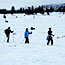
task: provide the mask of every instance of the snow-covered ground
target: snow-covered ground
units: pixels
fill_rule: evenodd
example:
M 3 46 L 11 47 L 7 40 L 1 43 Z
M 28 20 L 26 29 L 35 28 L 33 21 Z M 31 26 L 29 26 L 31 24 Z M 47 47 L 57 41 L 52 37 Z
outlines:
M 65 48 L 65 14 L 59 13 L 54 13 L 56 12 L 52 13 L 49 15 L 45 15 L 47 14 L 43 15 L 39 14 L 35 15 L 28 15 L 30 16 L 23 14 L 13 14 L 15 15 L 7 14 L 6 17 L 7 17 L 6 20 L 8 20 L 8 23 L 6 23 L 4 17 L 3 19 L 3 14 L 0 14 L 0 65 L 65 65 L 65 50 L 64 52 Z M 49 45 L 50 46 L 45 45 L 47 44 L 46 35 L 47 37 L 47 32 L 49 27 L 51 27 L 54 35 L 55 35 L 53 39 L 54 40 L 54 44 L 53 46 Z M 13 34 L 10 35 L 10 43 L 7 43 L 6 41 L 6 37 L 4 32 L 4 28 L 5 29 L 9 26 L 12 28 L 10 29 L 15 31 L 13 32 L 17 34 L 15 35 L 14 36 L 14 42 L 13 39 Z M 29 31 L 31 31 L 32 31 L 32 36 L 31 34 L 30 36 L 30 44 L 25 44 L 24 41 L 25 40 L 24 37 L 24 33 L 26 28 L 29 28 Z M 34 31 L 30 30 L 30 28 L 31 27 L 35 27 L 35 30 L 32 30 Z M 15 17 L 17 16 L 18 18 Z

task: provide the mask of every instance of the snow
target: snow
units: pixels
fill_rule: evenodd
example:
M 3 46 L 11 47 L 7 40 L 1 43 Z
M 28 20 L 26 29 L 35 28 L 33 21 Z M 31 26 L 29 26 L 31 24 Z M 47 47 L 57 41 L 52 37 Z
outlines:
M 29 64 L 34 65 L 65 65 L 65 51 L 64 53 L 65 47 L 65 14 L 59 13 L 54 13 L 56 12 L 52 13 L 49 15 L 42 15 L 38 13 L 37 15 L 33 15 L 17 14 L 12 15 L 10 14 L 6 14 L 6 20 L 8 20 L 8 23 L 6 23 L 4 17 L 3 19 L 3 14 L 0 14 L 0 65 L 31 65 Z M 47 36 L 47 32 L 49 27 L 51 27 L 54 35 L 56 36 L 53 37 L 54 43 L 53 47 L 52 45 L 51 47 L 51 43 L 48 47 L 47 44 L 46 38 Z M 14 42 L 13 39 L 13 34 L 10 35 L 10 43 L 7 43 L 6 41 L 6 37 L 4 33 L 4 29 L 5 29 L 9 26 L 12 28 L 10 29 L 15 31 L 13 32 L 17 34 L 15 35 L 14 36 Z M 30 44 L 25 44 L 24 42 L 25 38 L 24 40 L 24 34 L 25 30 L 28 26 L 30 32 L 31 31 L 32 31 L 32 33 L 30 36 Z M 35 30 L 32 30 L 34 31 L 30 30 L 31 25 L 33 27 L 35 27 Z M 18 18 L 15 17 L 18 16 Z

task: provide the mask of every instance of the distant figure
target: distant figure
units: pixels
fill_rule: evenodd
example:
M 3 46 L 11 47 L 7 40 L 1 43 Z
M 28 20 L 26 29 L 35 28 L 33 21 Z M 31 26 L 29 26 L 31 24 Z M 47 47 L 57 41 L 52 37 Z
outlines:
M 29 43 L 29 34 L 32 34 L 32 32 L 29 32 L 27 27 L 24 35 L 25 37 L 25 43 Z
M 6 19 L 6 16 L 4 14 L 3 17 L 4 18 Z
M 35 28 L 33 27 L 31 27 L 31 30 L 35 30 Z
M 8 23 L 8 21 L 6 19 L 6 15 L 4 13 L 3 18 L 4 18 L 6 23 Z
M 53 40 L 52 36 L 55 36 L 53 35 L 52 34 L 51 28 L 49 28 L 47 39 L 48 40 L 47 44 L 48 46 L 50 41 L 51 41 L 51 45 L 53 45 Z
M 15 31 L 11 31 L 10 27 L 9 26 L 7 30 L 6 28 L 4 31 L 6 35 L 7 39 L 7 42 L 9 42 L 10 37 L 10 33 L 13 33 Z

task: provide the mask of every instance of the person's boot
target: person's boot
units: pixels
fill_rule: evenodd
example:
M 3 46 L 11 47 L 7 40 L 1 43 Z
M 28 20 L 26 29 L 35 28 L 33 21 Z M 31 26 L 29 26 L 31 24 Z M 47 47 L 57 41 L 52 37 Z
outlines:
M 50 44 L 53 45 L 53 43 Z
M 9 43 L 9 40 L 7 40 L 7 43 Z
M 49 43 L 46 44 L 49 45 Z
M 53 45 L 53 39 L 51 42 L 51 45 Z

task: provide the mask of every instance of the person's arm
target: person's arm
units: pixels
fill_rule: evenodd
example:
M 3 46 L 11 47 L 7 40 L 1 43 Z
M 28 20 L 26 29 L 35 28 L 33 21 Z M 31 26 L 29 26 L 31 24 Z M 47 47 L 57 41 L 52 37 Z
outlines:
M 29 34 L 32 34 L 32 32 L 29 32 Z
M 11 34 L 12 33 L 15 32 L 10 30 Z
M 51 30 L 51 35 L 54 36 L 52 33 L 52 32 Z
M 53 34 L 52 36 L 54 36 Z
M 12 34 L 14 31 L 11 31 Z

